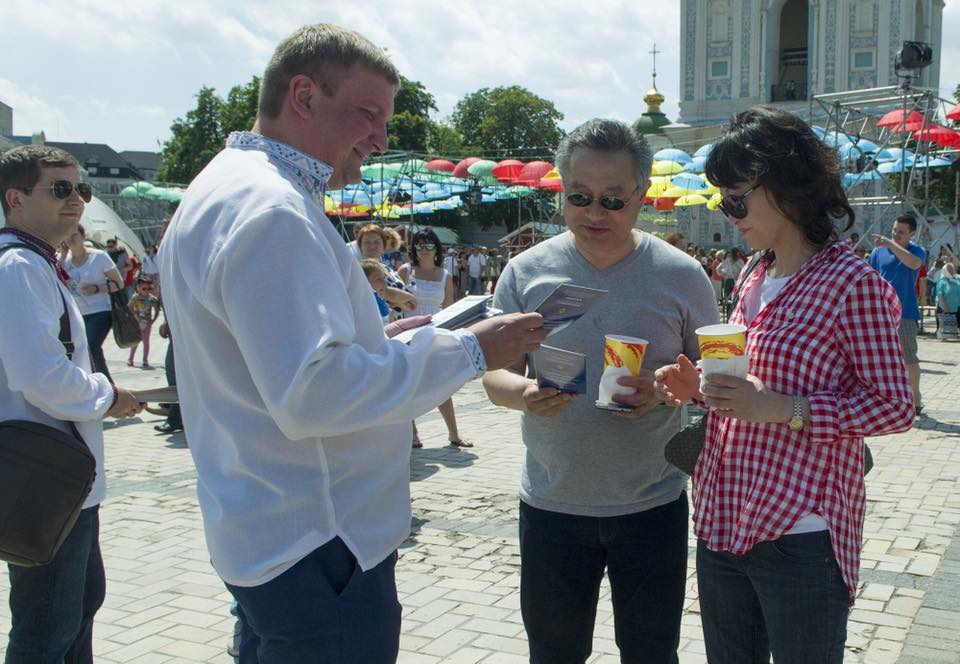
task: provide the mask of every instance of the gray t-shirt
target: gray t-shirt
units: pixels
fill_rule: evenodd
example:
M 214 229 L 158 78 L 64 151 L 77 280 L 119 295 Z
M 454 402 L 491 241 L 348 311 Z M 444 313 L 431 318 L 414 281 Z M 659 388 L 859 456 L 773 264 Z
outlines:
M 687 477 L 664 460 L 663 451 L 668 439 L 681 428 L 681 410 L 660 405 L 637 420 L 624 419 L 595 407 L 603 364 L 604 334 L 635 336 L 649 341 L 642 367 L 653 370 L 674 362 L 681 351 L 694 360 L 699 357 L 695 328 L 718 322 L 715 293 L 700 263 L 683 252 L 644 232 L 635 250 L 616 265 L 599 271 L 576 250 L 568 231 L 523 252 L 507 264 L 496 287 L 494 306 L 508 312 L 531 312 L 561 282 L 610 292 L 576 322 L 547 339 L 547 345 L 585 354 L 587 367 L 587 393 L 578 397 L 560 416 L 548 418 L 522 413 L 522 436 L 527 449 L 519 497 L 535 508 L 576 515 L 606 517 L 645 511 L 677 500 Z M 528 375 L 532 376 L 531 355 L 527 356 Z

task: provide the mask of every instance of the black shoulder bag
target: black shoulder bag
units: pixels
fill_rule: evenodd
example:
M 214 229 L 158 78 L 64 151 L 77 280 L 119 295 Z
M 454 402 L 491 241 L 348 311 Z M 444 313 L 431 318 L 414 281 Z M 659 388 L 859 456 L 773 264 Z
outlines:
M 664 451 L 664 456 L 668 463 L 675 466 L 687 475 L 692 475 L 705 441 L 705 434 L 709 412 L 692 420 L 668 441 Z M 734 310 L 739 300 L 740 289 L 749 275 L 761 261 L 762 255 L 758 252 L 740 275 L 731 300 L 730 311 Z M 873 468 L 873 458 L 869 447 L 865 443 L 864 476 Z
M 0 421 L 0 559 L 18 565 L 30 567 L 50 563 L 73 527 L 96 478 L 96 460 L 74 424 L 70 423 L 73 435 L 44 424 L 21 420 Z M 67 304 L 61 291 L 64 312 L 60 319 L 59 339 L 64 347 L 67 357 L 72 359 L 73 349 Z M 14 247 L 34 248 L 22 243 L 0 244 L 0 253 Z

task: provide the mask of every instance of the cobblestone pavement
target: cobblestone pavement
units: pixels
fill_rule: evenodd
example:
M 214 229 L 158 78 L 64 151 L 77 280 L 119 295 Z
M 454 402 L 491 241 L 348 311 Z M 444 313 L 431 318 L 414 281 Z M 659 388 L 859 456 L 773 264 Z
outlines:
M 472 383 L 455 397 L 461 433 L 477 445 L 469 452 L 446 447 L 445 430 L 436 410 L 418 421 L 425 449 L 413 451 L 411 462 L 413 513 L 412 534 L 401 550 L 396 576 L 404 610 L 401 663 L 502 664 L 526 662 L 527 649 L 519 609 L 519 563 L 516 490 L 523 455 L 517 414 L 490 405 L 478 383 Z M 926 412 L 910 432 L 870 440 L 877 466 L 869 476 L 861 590 L 849 623 L 846 662 L 911 664 L 960 661 L 960 495 L 958 491 L 960 408 L 956 387 L 960 378 L 960 345 L 921 338 L 920 345 Z M 101 664 L 230 663 L 224 650 L 234 623 L 228 612 L 229 596 L 209 565 L 195 495 L 195 473 L 183 434 L 159 435 L 152 428 L 161 419 L 145 414 L 141 417 L 106 424 L 108 496 L 102 507 L 102 543 L 108 579 L 107 598 L 95 626 L 95 651 Z M 681 644 L 681 663 L 705 662 L 690 541 L 691 553 Z M 618 662 L 607 585 L 599 602 L 592 663 Z M 151 387 L 165 384 L 162 369 L 126 368 L 125 353 L 108 344 L 112 372 L 121 386 Z M 9 608 L 0 605 L 0 631 L 9 629 Z M 166 343 L 155 338 L 154 360 L 161 363 Z M 5 595 L 8 583 L 6 572 L 0 574 L 0 591 Z

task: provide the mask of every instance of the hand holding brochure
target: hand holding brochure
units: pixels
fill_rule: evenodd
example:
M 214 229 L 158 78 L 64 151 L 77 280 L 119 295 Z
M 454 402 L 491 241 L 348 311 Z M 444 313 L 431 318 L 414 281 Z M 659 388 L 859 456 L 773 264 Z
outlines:
M 480 320 L 501 314 L 502 312 L 490 306 L 493 295 L 471 295 L 460 299 L 449 306 L 433 315 L 429 325 L 406 330 L 392 338 L 408 343 L 418 331 L 430 326 L 451 330 L 459 329 L 470 325 Z
M 562 392 L 581 394 L 586 393 L 586 370 L 585 355 L 545 345 L 541 345 L 539 350 L 532 355 L 534 369 L 539 387 L 553 387 Z
M 534 310 L 544 317 L 544 327 L 548 333 L 548 337 L 565 328 L 583 316 L 589 308 L 606 295 L 608 291 L 583 287 L 565 283 L 557 286 L 549 296 Z

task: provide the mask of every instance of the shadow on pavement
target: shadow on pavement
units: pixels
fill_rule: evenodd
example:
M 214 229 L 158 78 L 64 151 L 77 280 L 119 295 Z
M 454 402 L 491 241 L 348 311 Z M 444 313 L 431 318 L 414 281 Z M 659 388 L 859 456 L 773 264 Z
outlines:
M 913 428 L 923 430 L 933 430 L 947 434 L 960 434 L 960 424 L 953 422 L 945 422 L 932 417 L 926 412 L 915 419 Z
M 465 468 L 471 466 L 479 457 L 472 452 L 457 448 L 448 446 L 440 448 L 434 448 L 426 447 L 412 450 L 410 462 L 411 481 L 421 481 L 426 479 L 438 472 L 441 466 L 447 468 Z

